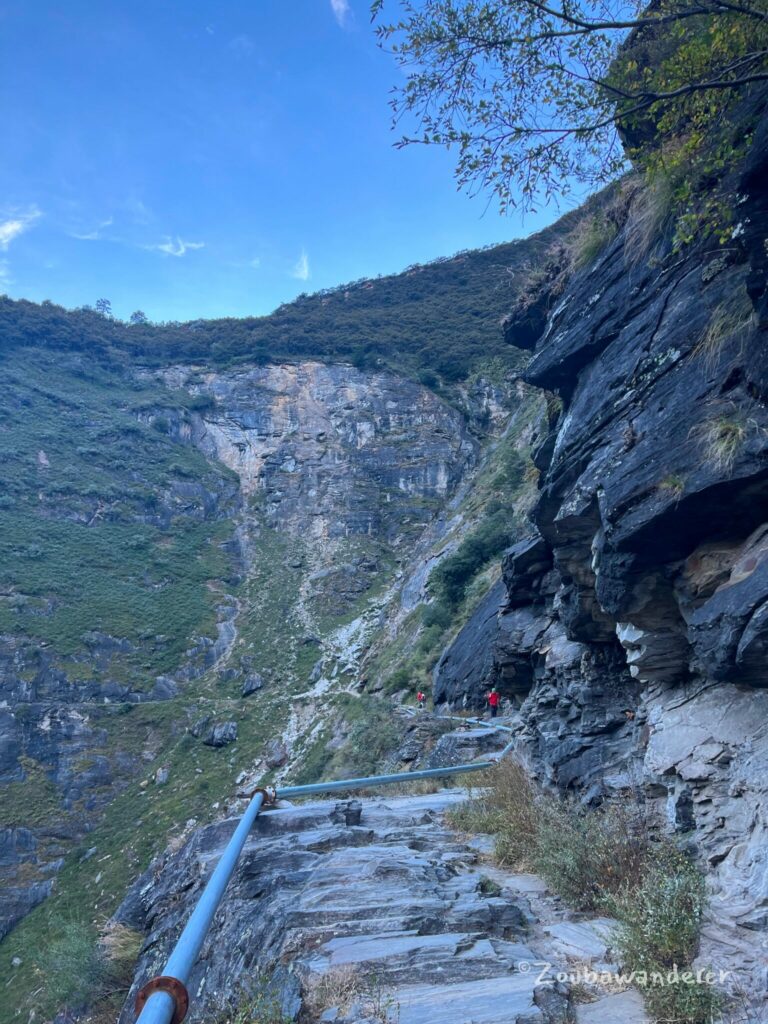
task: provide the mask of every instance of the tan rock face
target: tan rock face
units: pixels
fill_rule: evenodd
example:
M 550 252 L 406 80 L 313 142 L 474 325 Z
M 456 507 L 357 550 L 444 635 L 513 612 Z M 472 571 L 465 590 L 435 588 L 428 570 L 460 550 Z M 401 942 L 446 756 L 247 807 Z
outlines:
M 426 388 L 388 373 L 364 373 L 350 366 L 305 362 L 295 364 L 259 367 L 228 373 L 207 373 L 196 378 L 190 370 L 176 367 L 164 374 L 166 381 L 212 399 L 215 404 L 200 416 L 194 440 L 209 456 L 219 459 L 237 473 L 244 494 L 265 511 L 269 524 L 315 541 L 331 541 L 355 535 L 376 536 L 391 541 L 428 521 L 478 455 L 478 440 L 470 433 L 464 416 Z

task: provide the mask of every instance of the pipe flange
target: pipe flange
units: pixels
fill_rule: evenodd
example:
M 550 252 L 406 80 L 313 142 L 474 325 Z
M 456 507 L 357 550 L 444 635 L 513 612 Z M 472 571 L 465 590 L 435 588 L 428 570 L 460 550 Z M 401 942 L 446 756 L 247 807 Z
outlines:
M 179 979 L 171 976 L 156 976 L 146 983 L 137 994 L 135 1002 L 135 1011 L 140 1014 L 149 998 L 156 992 L 161 991 L 168 993 L 174 1001 L 174 1013 L 169 1024 L 181 1024 L 188 1012 L 189 1006 L 189 997 L 187 989 Z
M 258 787 L 253 790 L 251 794 L 251 798 L 257 794 L 255 793 L 261 793 L 263 796 L 263 806 L 275 805 L 277 801 L 277 795 L 275 787 L 271 786 L 265 787 Z

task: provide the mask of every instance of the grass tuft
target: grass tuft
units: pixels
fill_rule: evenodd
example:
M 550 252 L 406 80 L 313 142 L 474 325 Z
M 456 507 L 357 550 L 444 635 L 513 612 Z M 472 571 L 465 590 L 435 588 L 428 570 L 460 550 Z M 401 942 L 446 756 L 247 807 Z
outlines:
M 747 422 L 738 416 L 722 415 L 708 421 L 696 430 L 707 460 L 716 471 L 730 472 L 747 437 L 748 427 Z
M 572 233 L 568 240 L 569 255 L 573 266 L 577 269 L 582 269 L 592 264 L 616 236 L 618 231 L 618 224 L 603 210 L 598 210 L 592 217 L 583 219 Z
M 715 308 L 699 341 L 693 350 L 693 355 L 701 357 L 709 370 L 713 369 L 726 342 L 730 340 L 740 341 L 746 337 L 755 320 L 754 309 L 746 291 L 742 288 L 731 301 L 721 304 Z

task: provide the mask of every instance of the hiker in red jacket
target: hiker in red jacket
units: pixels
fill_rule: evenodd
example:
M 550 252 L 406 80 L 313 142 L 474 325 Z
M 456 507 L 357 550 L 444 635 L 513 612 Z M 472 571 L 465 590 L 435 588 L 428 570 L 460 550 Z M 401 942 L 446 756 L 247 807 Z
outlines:
M 495 718 L 497 715 L 499 707 L 500 699 L 497 689 L 493 687 L 488 696 L 487 699 L 490 709 L 491 718 Z
M 424 709 L 426 698 L 426 696 L 420 689 L 417 693 L 417 705 L 419 709 Z

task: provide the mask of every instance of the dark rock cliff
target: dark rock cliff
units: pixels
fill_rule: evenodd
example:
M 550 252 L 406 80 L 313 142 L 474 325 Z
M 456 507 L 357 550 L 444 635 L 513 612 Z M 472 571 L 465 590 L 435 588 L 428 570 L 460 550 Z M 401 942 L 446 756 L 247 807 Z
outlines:
M 526 381 L 561 397 L 562 413 L 534 457 L 542 476 L 529 539 L 507 552 L 501 601 L 492 593 L 435 669 L 435 700 L 481 704 L 485 687 L 494 683 L 518 709 L 518 741 L 535 772 L 548 783 L 598 800 L 607 791 L 640 791 L 652 817 L 665 828 L 686 835 L 709 872 L 713 904 L 702 955 L 735 969 L 746 987 L 762 987 L 761 956 L 768 934 L 768 867 L 766 863 L 768 659 L 768 350 L 765 337 L 766 237 L 768 230 L 768 128 L 764 117 L 735 188 L 737 217 L 729 245 L 705 241 L 677 253 L 662 230 L 643 253 L 630 215 L 625 227 L 596 260 L 553 301 L 525 375 Z M 521 310 L 521 340 L 530 343 L 531 312 Z M 515 343 L 515 315 L 505 323 L 506 337 Z

